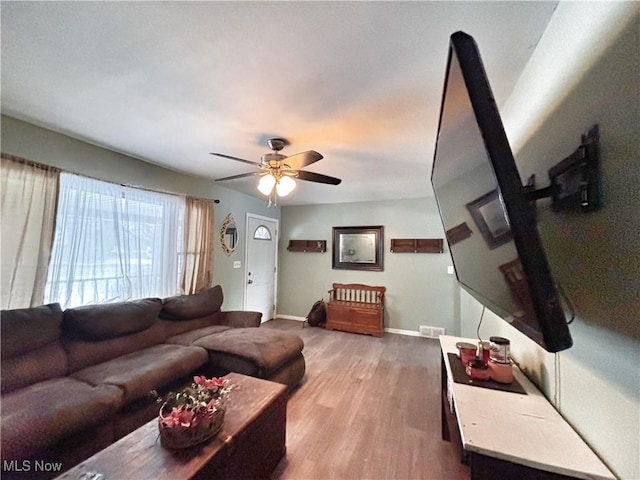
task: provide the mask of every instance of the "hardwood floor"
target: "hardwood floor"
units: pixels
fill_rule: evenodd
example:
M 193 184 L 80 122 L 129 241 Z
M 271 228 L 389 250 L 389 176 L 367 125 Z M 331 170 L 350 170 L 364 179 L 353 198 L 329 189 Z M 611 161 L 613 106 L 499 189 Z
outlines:
M 303 326 L 299 321 L 275 319 L 260 326 L 291 332 L 301 337 L 305 343 L 304 353 L 307 366 L 305 380 L 290 396 L 287 414 L 287 452 L 272 476 L 272 480 L 297 479 L 468 479 L 469 475 L 449 443 L 441 440 L 440 411 L 440 350 L 436 340 L 392 334 L 380 338 Z

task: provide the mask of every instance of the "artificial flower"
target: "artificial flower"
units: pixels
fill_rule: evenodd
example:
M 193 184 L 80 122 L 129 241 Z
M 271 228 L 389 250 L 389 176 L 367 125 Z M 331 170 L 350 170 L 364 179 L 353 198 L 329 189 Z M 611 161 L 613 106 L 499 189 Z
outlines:
M 164 399 L 159 398 L 158 401 L 164 402 L 160 412 L 160 420 L 166 428 L 191 428 L 196 426 L 200 423 L 202 418 L 213 415 L 218 410 L 224 407 L 225 400 L 232 387 L 228 379 L 222 378 L 214 378 L 208 379 L 203 376 L 195 376 L 194 381 L 190 386 L 178 392 L 172 392 Z M 163 410 L 164 406 L 171 407 L 169 415 L 163 415 Z

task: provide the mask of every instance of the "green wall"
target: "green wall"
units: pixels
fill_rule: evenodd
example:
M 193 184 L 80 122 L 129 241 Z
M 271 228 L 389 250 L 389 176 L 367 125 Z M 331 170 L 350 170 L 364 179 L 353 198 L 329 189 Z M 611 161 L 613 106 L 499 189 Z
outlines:
M 229 310 L 244 310 L 245 265 L 246 245 L 246 215 L 249 213 L 279 220 L 280 216 L 280 207 L 268 209 L 266 199 L 256 198 L 224 188 L 217 191 L 217 198 L 221 200 L 216 210 L 216 222 L 217 232 L 227 214 L 231 213 L 238 227 L 238 244 L 235 250 L 228 256 L 224 253 L 219 245 L 219 238 L 216 238 L 216 251 L 214 261 L 214 283 L 222 285 L 225 293 L 224 309 Z M 233 268 L 234 262 L 240 262 L 240 268 Z
M 444 238 L 444 232 L 434 198 L 418 199 L 286 207 L 282 208 L 281 231 L 279 249 L 279 285 L 278 314 L 304 318 L 315 301 L 321 298 L 327 299 L 332 283 L 360 283 L 385 286 L 387 290 L 385 296 L 385 328 L 417 335 L 420 325 L 443 327 L 449 333 L 457 334 L 459 330 L 454 319 L 452 294 L 456 277 L 447 274 L 447 266 L 452 264 L 448 253 L 436 254 L 390 253 L 390 238 Z M 380 272 L 341 270 L 332 270 L 332 226 L 373 226 L 384 225 L 384 269 Z M 310 253 L 288 252 L 285 247 L 291 239 L 327 240 L 327 251 L 323 253 Z
M 3 115 L 1 119 L 1 147 L 3 152 L 41 163 L 54 166 L 66 171 L 102 180 L 156 190 L 220 200 L 215 212 L 215 224 L 216 232 L 227 214 L 233 214 L 239 228 L 239 242 L 235 252 L 229 257 L 220 248 L 218 234 L 215 239 L 214 266 L 214 283 L 222 285 L 225 297 L 223 308 L 227 310 L 242 309 L 244 302 L 244 268 L 245 242 L 244 235 L 246 214 L 251 213 L 279 219 L 280 209 L 268 209 L 264 200 L 239 193 L 217 185 L 210 179 L 182 174 L 127 156 Z M 233 269 L 233 260 L 242 262 L 242 269 Z

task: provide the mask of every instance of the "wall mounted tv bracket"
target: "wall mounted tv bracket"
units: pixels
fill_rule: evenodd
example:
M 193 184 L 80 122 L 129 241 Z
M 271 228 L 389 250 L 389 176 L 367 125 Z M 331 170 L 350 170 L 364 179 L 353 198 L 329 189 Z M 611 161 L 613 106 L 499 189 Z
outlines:
M 599 131 L 597 124 L 590 129 L 588 133 L 582 136 L 582 143 L 573 153 L 551 168 L 548 172 L 551 183 L 549 187 L 537 190 L 531 185 L 524 187 L 524 195 L 527 200 L 534 201 L 542 198 L 551 197 L 552 201 L 552 211 L 593 211 L 601 208 L 601 183 L 600 178 Z

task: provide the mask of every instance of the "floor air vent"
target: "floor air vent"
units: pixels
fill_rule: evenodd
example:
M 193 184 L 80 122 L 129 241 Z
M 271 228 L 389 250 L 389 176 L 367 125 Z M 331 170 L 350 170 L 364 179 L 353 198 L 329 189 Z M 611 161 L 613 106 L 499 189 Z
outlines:
M 422 337 L 433 338 L 437 338 L 441 335 L 445 334 L 445 328 L 426 326 L 419 326 L 419 336 Z

